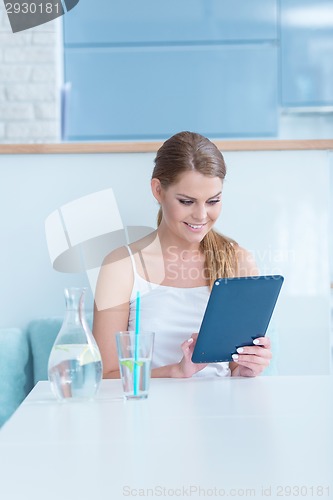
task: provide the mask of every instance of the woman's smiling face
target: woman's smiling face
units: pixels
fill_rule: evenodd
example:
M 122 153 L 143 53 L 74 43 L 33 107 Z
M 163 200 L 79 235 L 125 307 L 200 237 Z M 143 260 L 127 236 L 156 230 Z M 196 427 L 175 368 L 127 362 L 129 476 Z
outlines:
M 191 243 L 199 243 L 213 226 L 221 211 L 222 181 L 219 177 L 211 177 L 203 175 L 196 171 L 189 171 L 182 174 L 177 182 L 165 189 L 161 185 L 159 179 L 152 179 L 152 188 L 154 196 L 160 204 L 162 208 L 163 215 L 160 228 L 171 232 L 173 236 Z

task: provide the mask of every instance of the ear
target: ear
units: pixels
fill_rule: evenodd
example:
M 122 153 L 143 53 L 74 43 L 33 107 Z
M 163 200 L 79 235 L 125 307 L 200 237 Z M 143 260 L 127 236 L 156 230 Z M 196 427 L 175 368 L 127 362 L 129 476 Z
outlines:
M 155 198 L 158 202 L 159 203 L 161 203 L 162 191 L 162 187 L 159 179 L 155 178 L 154 177 L 151 181 L 151 187 L 152 193 Z

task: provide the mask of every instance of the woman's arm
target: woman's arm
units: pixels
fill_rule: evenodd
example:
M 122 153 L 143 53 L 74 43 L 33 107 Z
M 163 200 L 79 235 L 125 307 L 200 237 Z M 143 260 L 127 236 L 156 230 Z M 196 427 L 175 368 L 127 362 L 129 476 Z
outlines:
M 119 378 L 120 376 L 116 346 L 115 333 L 119 331 L 127 331 L 126 307 L 113 308 L 105 311 L 100 311 L 97 309 L 95 304 L 94 312 L 93 333 L 97 342 L 98 346 L 100 350 L 103 364 L 103 378 Z
M 103 378 L 120 378 L 120 376 L 115 338 L 115 331 L 127 331 L 129 308 L 124 305 L 103 311 L 98 311 L 95 303 L 93 332 L 99 347 L 102 356 L 103 366 Z M 185 378 L 190 377 L 199 370 L 203 369 L 207 365 L 201 364 L 194 364 L 190 361 L 196 339 L 194 339 L 193 344 L 187 340 L 182 344 L 183 357 L 180 362 L 155 368 L 151 371 L 151 378 Z
M 119 368 L 115 337 L 115 333 L 119 331 L 127 331 L 128 327 L 130 294 L 133 286 L 133 274 L 131 261 L 127 249 L 124 246 L 110 253 L 105 259 L 101 268 L 98 279 L 96 288 L 94 308 L 93 333 L 101 353 L 103 365 L 103 378 L 119 378 Z

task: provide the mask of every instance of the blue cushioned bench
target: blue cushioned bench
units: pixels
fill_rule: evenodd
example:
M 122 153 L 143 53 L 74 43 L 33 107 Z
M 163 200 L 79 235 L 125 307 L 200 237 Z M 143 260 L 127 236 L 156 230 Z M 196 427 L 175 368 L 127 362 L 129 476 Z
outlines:
M 47 372 L 48 358 L 54 342 L 63 322 L 63 318 L 44 318 L 34 320 L 29 323 L 26 329 L 10 328 L 4 329 L 0 329 L 0 428 L 12 414 L 38 381 L 43 380 L 47 380 L 48 376 Z M 91 328 L 92 325 L 92 315 L 87 314 L 87 321 Z
M 15 410 L 33 386 L 31 358 L 31 354 L 27 334 L 23 330 L 16 328 L 9 328 L 5 329 L 0 329 L 0 427 Z

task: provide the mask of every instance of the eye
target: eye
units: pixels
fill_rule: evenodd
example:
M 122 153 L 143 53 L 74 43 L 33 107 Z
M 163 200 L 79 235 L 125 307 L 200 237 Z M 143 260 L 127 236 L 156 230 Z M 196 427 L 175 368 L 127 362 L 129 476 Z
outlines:
M 194 203 L 192 202 L 194 201 L 190 200 L 179 199 L 178 201 L 182 204 L 188 206 L 192 204 Z
M 209 200 L 207 203 L 210 205 L 214 205 L 220 202 L 222 200 L 218 199 L 213 199 L 215 200 Z

